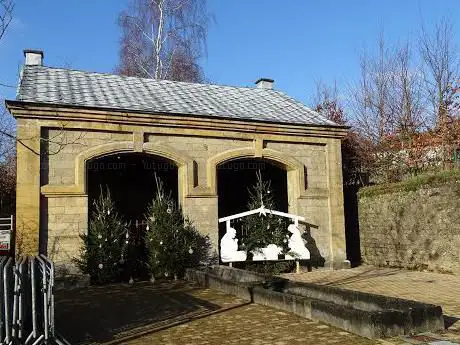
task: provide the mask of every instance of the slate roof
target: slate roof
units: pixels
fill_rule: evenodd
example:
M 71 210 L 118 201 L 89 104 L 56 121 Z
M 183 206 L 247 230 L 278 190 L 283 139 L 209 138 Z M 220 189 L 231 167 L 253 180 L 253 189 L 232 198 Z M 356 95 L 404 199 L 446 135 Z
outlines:
M 294 99 L 279 91 L 270 89 L 225 86 L 208 84 L 200 84 L 147 79 L 64 69 L 30 65 L 24 66 L 17 94 L 17 101 L 52 104 L 57 105 L 91 107 L 131 111 L 140 111 L 148 113 L 171 113 L 185 115 L 193 115 L 283 123 L 338 126 Z

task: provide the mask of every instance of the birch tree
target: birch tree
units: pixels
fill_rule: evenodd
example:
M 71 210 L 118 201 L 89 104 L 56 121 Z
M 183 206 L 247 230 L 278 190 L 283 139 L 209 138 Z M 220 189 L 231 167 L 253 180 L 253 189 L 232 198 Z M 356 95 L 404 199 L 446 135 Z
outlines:
M 122 12 L 119 17 L 119 24 L 122 31 L 120 53 L 120 61 L 116 71 L 123 75 L 191 82 L 202 82 L 204 78 L 202 69 L 200 65 L 200 60 L 206 54 L 206 44 L 209 20 L 211 18 L 207 11 L 207 0 L 131 0 L 127 9 Z

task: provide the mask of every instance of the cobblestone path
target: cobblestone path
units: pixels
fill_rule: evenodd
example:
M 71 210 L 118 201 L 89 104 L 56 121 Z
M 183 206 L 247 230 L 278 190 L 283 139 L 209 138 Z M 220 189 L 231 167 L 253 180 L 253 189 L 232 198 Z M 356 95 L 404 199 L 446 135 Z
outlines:
M 254 304 L 250 304 L 234 309 L 152 334 L 126 343 L 132 345 L 162 344 L 167 345 L 199 345 L 203 344 L 216 345 L 232 344 L 263 345 L 271 344 L 276 345 L 308 344 L 317 345 L 336 344 L 351 345 L 380 344 L 379 342 L 360 337 L 323 324 L 298 317 L 284 312 Z
M 359 344 L 429 344 L 448 345 L 457 340 L 460 344 L 460 334 L 453 329 L 443 333 L 418 335 L 417 337 L 374 340 L 361 337 L 322 323 L 304 319 L 288 313 L 254 304 L 214 290 L 196 288 L 183 282 L 173 282 L 169 281 L 152 284 L 116 285 L 58 292 L 56 296 L 56 311 L 57 329 L 72 345 L 95 344 L 127 344 L 131 345 L 156 344 L 199 345 L 203 344 L 218 345 L 233 344 L 274 345 L 309 344 L 316 345 L 339 344 L 348 345 Z M 295 277 L 301 280 L 306 280 L 303 273 Z M 323 284 L 326 273 L 322 273 Z

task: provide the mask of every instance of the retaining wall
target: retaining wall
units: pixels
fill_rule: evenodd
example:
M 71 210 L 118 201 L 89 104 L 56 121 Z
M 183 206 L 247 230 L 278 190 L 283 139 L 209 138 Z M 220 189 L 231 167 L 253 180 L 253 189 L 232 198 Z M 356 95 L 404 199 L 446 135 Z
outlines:
M 361 254 L 364 263 L 381 266 L 401 267 L 411 269 L 424 269 L 441 272 L 460 274 L 460 183 L 453 181 L 441 186 L 433 187 L 424 186 L 414 191 L 400 191 L 388 193 L 360 196 L 359 203 L 359 215 Z

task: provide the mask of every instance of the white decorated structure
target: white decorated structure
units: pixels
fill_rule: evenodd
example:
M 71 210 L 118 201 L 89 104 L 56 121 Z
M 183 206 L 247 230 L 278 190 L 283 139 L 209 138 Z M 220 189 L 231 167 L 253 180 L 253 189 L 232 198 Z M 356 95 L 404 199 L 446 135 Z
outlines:
M 226 234 L 222 237 L 221 242 L 221 259 L 223 262 L 242 261 L 246 261 L 247 253 L 244 251 L 238 251 L 238 240 L 236 237 L 236 230 L 229 226 L 226 230 Z
M 291 219 L 294 222 L 287 227 L 291 235 L 288 241 L 289 253 L 285 255 L 285 260 L 306 260 L 310 259 L 310 253 L 306 247 L 301 235 L 299 228 L 299 221 L 305 221 L 305 218 L 301 216 L 268 209 L 262 205 L 260 208 L 225 217 L 219 219 L 219 223 L 226 222 L 226 232 L 220 242 L 220 248 L 221 260 L 226 263 L 246 261 L 247 257 L 247 253 L 238 249 L 238 240 L 236 237 L 236 231 L 231 225 L 231 221 L 236 221 L 245 217 L 256 214 L 263 216 L 270 214 Z M 274 244 L 270 244 L 266 247 L 253 252 L 253 261 L 278 260 L 278 255 L 282 253 L 282 249 Z

